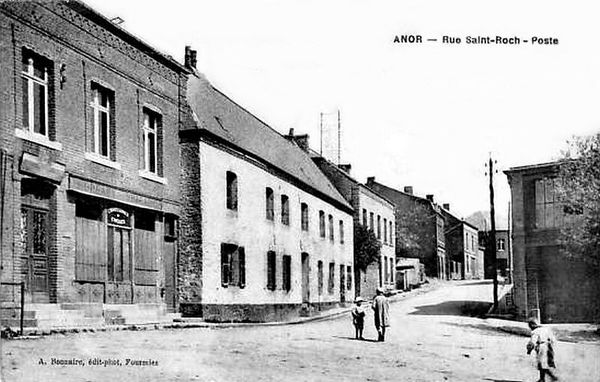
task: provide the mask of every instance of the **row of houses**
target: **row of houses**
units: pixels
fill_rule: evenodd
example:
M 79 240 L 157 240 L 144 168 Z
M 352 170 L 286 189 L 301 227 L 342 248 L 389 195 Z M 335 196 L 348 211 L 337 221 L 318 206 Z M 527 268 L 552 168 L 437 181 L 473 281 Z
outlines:
M 360 294 L 370 297 L 377 287 L 406 288 L 419 282 L 420 262 L 427 276 L 445 278 L 481 278 L 483 263 L 478 248 L 477 230 L 435 203 L 432 197 L 423 198 L 379 184 L 371 177 L 365 185 L 350 177 L 350 165 L 335 165 L 310 150 L 307 135 L 282 135 L 218 90 L 196 68 L 196 52 L 186 47 L 184 65 L 164 55 L 80 1 L 0 2 L 1 37 L 0 78 L 0 149 L 2 322 L 9 324 L 16 319 L 20 297 L 26 302 L 26 324 L 34 326 L 81 325 L 170 321 L 179 314 L 217 321 L 270 321 L 342 304 Z M 354 264 L 354 225 L 367 226 L 381 243 L 380 260 L 365 270 L 357 270 Z M 415 237 L 413 246 L 405 245 L 405 237 Z

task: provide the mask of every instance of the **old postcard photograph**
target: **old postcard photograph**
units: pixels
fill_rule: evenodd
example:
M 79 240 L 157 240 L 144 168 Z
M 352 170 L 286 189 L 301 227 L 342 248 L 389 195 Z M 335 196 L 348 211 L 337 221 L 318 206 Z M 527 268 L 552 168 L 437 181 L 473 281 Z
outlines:
M 0 381 L 484 381 L 507 382 L 561 381 L 598 382 L 600 378 L 600 61 L 598 6 L 586 1 L 483 2 L 479 1 L 244 0 L 0 0 Z

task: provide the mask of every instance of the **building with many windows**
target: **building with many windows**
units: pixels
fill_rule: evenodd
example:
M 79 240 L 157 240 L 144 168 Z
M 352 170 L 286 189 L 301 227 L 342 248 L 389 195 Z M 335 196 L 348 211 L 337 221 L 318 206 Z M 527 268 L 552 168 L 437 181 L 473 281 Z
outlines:
M 271 321 L 336 305 L 354 297 L 353 262 L 352 208 L 312 161 L 306 151 L 308 143 L 290 141 L 214 87 L 199 72 L 189 78 L 187 93 L 189 110 L 180 134 L 182 155 L 182 198 L 186 208 L 181 220 L 181 249 L 179 257 L 179 300 L 183 314 L 187 316 L 198 316 L 210 321 Z
M 482 260 L 478 260 L 479 254 L 478 252 L 479 248 L 478 229 L 476 227 L 462 219 L 458 218 L 450 212 L 450 205 L 444 203 L 441 210 L 445 220 L 445 242 L 446 258 L 447 262 L 446 267 L 447 277 L 450 279 L 476 279 L 483 278 L 483 274 L 480 274 L 478 265 Z
M 556 178 L 560 163 L 555 162 L 543 164 L 515 167 L 506 172 L 511 189 L 512 209 L 512 226 L 513 290 L 513 302 L 518 316 L 523 320 L 531 316 L 539 316 L 543 322 L 549 323 L 572 322 L 592 322 L 600 317 L 600 280 L 598 267 L 580 258 L 575 258 L 563 252 L 560 247 L 560 229 L 568 224 L 576 223 L 577 215 L 566 212 L 561 204 L 555 196 Z
M 412 186 L 407 186 L 401 191 L 376 182 L 374 176 L 367 179 L 367 186 L 390 201 L 394 204 L 396 225 L 395 229 L 396 247 L 396 258 L 419 258 L 424 265 L 425 273 L 428 277 L 446 278 L 447 273 L 446 266 L 445 220 L 440 207 L 434 201 L 433 195 L 428 195 L 424 198 L 414 195 Z
M 386 289 L 395 289 L 396 265 L 395 235 L 394 237 L 395 222 L 394 207 L 392 203 L 365 185 L 358 182 L 350 176 L 350 165 L 346 164 L 337 166 L 320 155 L 313 153 L 313 160 L 351 205 L 354 209 L 354 225 L 359 224 L 371 230 L 379 241 L 381 245 L 381 250 L 379 262 L 369 265 L 366 270 L 355 269 L 355 283 L 356 293 L 368 298 L 374 296 L 377 287 L 382 287 Z
M 17 2 L 0 2 L 0 48 L 1 159 L 0 163 L 2 280 L 3 307 L 8 309 L 19 296 L 15 284 L 25 282 L 26 310 L 33 310 L 29 324 L 51 325 L 70 325 L 94 322 L 133 322 L 151 317 L 154 322 L 164 316 L 166 305 L 174 310 L 175 294 L 174 278 L 177 241 L 177 221 L 180 214 L 178 134 L 181 86 L 185 84 L 187 69 L 169 57 L 161 54 L 79 1 Z M 61 322 L 52 321 L 53 317 L 63 317 Z

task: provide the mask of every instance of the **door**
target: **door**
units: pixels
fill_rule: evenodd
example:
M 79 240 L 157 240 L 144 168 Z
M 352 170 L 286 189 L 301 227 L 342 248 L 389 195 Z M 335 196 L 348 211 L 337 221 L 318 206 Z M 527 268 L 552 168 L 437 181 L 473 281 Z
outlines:
M 346 291 L 345 282 L 345 268 L 344 264 L 339 266 L 340 278 L 339 276 L 340 284 L 340 302 L 345 302 L 345 289 Z
M 108 226 L 108 241 L 107 278 L 108 276 L 107 284 L 106 303 L 119 304 L 123 304 L 132 303 L 133 294 L 131 288 L 131 250 L 130 229 L 126 228 L 112 226 Z
M 177 249 L 177 231 L 176 226 L 177 220 L 169 216 L 166 216 L 164 224 L 164 240 L 163 244 L 164 260 L 164 275 L 165 279 L 164 288 L 164 299 L 169 312 L 176 312 L 177 304 L 176 283 L 177 267 L 176 269 Z
M 306 253 L 302 253 L 302 277 L 301 281 L 302 299 L 302 303 L 310 303 L 310 287 L 309 289 L 310 282 L 309 275 L 310 271 L 309 262 L 309 255 Z
M 23 252 L 23 257 L 25 261 L 25 279 L 27 295 L 27 300 L 34 303 L 49 303 L 48 278 L 48 211 L 27 207 L 21 209 L 21 236 Z

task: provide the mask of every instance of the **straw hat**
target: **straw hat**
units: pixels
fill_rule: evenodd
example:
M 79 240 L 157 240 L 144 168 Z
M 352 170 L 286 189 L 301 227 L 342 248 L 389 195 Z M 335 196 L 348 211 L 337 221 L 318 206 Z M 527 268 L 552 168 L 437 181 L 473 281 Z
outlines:
M 357 298 L 356 296 L 355 303 L 359 302 L 363 302 L 365 301 L 362 297 L 358 296 Z
M 384 293 L 384 289 L 382 287 L 378 287 L 376 290 L 376 292 L 384 294 L 382 293 Z

